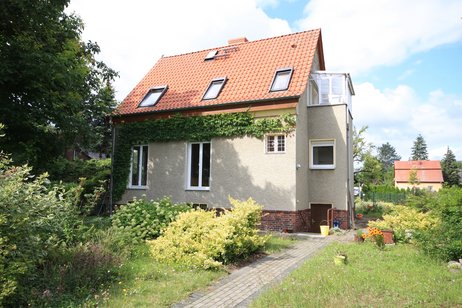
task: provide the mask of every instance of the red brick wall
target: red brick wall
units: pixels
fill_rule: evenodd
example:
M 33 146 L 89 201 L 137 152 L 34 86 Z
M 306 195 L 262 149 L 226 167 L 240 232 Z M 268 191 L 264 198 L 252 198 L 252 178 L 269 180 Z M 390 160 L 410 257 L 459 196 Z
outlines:
M 279 211 L 263 210 L 261 226 L 262 230 L 272 231 L 287 232 L 309 232 L 310 227 L 311 217 L 310 208 L 305 210 L 295 211 Z M 339 220 L 341 229 L 348 229 L 348 211 L 334 209 L 334 219 Z

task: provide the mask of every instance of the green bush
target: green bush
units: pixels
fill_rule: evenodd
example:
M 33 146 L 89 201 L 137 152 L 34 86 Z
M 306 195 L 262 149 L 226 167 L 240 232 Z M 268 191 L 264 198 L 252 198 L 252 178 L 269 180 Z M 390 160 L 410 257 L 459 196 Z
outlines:
M 60 187 L 47 185 L 48 181 L 46 174 L 36 177 L 31 174 L 31 168 L 25 166 L 21 167 L 9 166 L 6 158 L 0 158 L 0 279 L 0 304 L 7 303 L 15 294 L 22 293 L 27 287 L 26 283 L 36 275 L 36 267 L 45 261 L 48 254 L 52 251 L 64 246 L 74 245 L 83 235 L 83 223 L 71 201 L 67 192 Z
M 190 267 L 198 267 L 208 269 L 213 269 L 221 267 L 223 263 L 228 263 L 245 257 L 262 248 L 268 238 L 257 235 L 257 227 L 260 222 L 262 207 L 250 198 L 246 201 L 240 201 L 229 198 L 233 207 L 231 211 L 226 210 L 218 218 L 215 213 L 198 210 L 180 214 L 177 220 L 172 223 L 158 239 L 150 242 L 152 254 L 155 260 L 168 263 L 178 263 Z
M 143 199 L 135 199 L 127 204 L 120 207 L 112 217 L 112 225 L 115 230 L 126 234 L 125 239 L 129 240 L 132 244 L 140 243 L 148 239 L 153 239 L 158 237 L 163 229 L 167 227 L 173 220 L 175 220 L 179 213 L 185 212 L 191 210 L 191 207 L 185 204 L 173 204 L 170 198 L 166 197 L 156 201 L 147 201 Z
M 423 251 L 432 256 L 446 261 L 451 260 L 457 260 L 462 258 L 462 188 L 456 187 L 449 188 L 445 188 L 439 191 L 433 210 L 442 222 L 433 228 L 422 233 L 417 238 L 419 245 Z
M 64 158 L 59 158 L 52 161 L 47 167 L 49 175 L 49 179 L 54 182 L 62 182 L 69 186 L 79 186 L 76 204 L 85 214 L 96 214 L 102 211 L 107 189 L 107 183 L 109 183 L 111 170 L 111 159 L 93 160 L 76 160 L 70 161 Z
M 396 205 L 391 208 L 391 213 L 383 215 L 383 220 L 369 221 L 368 225 L 382 230 L 393 230 L 395 239 L 397 241 L 406 242 L 411 240 L 415 233 L 434 228 L 438 224 L 439 220 L 431 212 L 423 213 L 416 209 L 406 206 Z

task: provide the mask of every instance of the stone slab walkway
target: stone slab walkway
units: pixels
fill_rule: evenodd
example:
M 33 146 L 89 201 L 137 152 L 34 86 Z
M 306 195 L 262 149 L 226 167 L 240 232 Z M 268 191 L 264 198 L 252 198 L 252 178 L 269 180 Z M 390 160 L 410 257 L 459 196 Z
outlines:
M 352 239 L 353 235 L 348 233 L 340 236 L 314 237 L 300 236 L 298 242 L 290 248 L 281 252 L 267 256 L 230 274 L 205 291 L 193 293 L 187 300 L 181 303 L 174 305 L 175 308 L 198 307 L 247 307 L 253 299 L 271 284 L 279 282 L 302 263 L 328 244 L 334 241 L 346 241 Z

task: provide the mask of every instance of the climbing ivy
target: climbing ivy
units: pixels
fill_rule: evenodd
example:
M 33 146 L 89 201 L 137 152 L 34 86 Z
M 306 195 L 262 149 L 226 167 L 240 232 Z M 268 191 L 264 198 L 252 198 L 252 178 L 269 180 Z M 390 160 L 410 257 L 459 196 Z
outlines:
M 146 144 L 154 142 L 183 141 L 207 141 L 217 137 L 237 137 L 250 136 L 258 138 L 262 138 L 266 133 L 288 133 L 294 130 L 295 126 L 295 116 L 287 114 L 276 117 L 256 119 L 250 112 L 243 112 L 241 113 L 231 113 L 201 116 L 190 116 L 176 115 L 169 118 L 139 122 L 117 124 L 116 129 L 113 163 L 113 200 L 116 201 L 121 198 L 126 188 L 129 175 L 131 152 L 131 146 L 139 144 Z

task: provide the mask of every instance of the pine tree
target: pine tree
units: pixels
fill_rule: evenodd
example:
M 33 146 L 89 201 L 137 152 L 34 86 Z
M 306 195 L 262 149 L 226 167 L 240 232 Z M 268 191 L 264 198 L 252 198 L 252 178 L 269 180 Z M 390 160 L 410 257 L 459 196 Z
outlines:
M 459 170 L 456 158 L 454 154 L 450 149 L 448 146 L 447 152 L 441 161 L 443 176 L 445 184 L 450 185 L 448 186 L 460 185 Z
M 377 149 L 378 153 L 377 159 L 378 157 L 378 159 L 381 163 L 383 167 L 384 171 L 388 171 L 392 169 L 394 162 L 394 161 L 402 159 L 400 158 L 402 157 L 398 155 L 395 148 L 387 142 L 387 143 L 383 144 Z
M 426 143 L 423 137 L 422 137 L 420 133 L 414 142 L 414 144 L 412 148 L 412 160 L 416 161 L 417 160 L 428 160 L 428 156 L 427 147 Z

